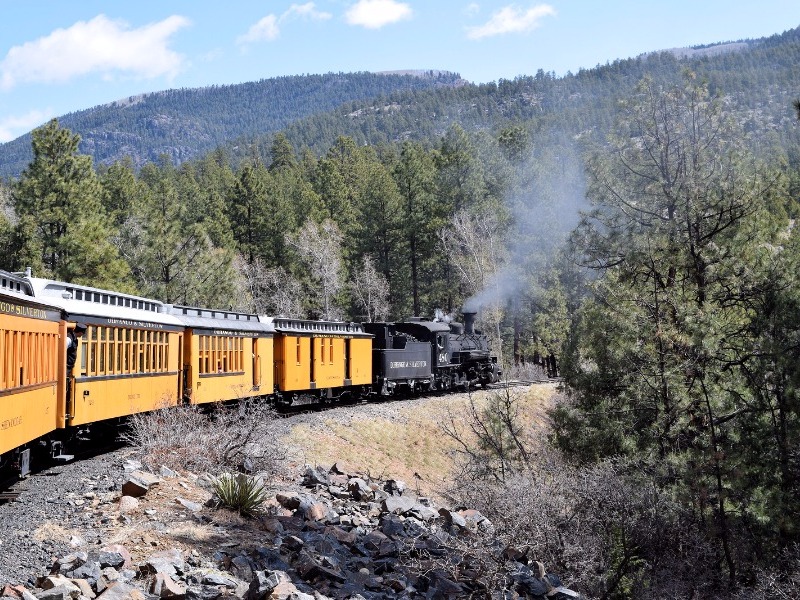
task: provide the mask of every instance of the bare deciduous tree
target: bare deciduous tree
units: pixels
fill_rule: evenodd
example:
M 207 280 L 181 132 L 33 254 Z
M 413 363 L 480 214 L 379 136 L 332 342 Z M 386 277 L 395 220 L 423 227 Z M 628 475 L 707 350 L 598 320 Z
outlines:
M 360 308 L 364 308 L 364 319 L 369 322 L 382 321 L 388 319 L 389 309 L 389 284 L 385 277 L 375 269 L 373 261 L 370 256 L 364 256 L 361 269 L 354 273 L 351 284 L 352 293 Z
M 244 280 L 250 305 L 248 309 L 259 314 L 299 318 L 304 314 L 302 285 L 299 281 L 281 267 L 267 268 L 261 259 L 257 258 L 250 264 L 240 260 L 237 266 Z
M 479 318 L 487 327 L 492 344 L 499 354 L 501 349 L 500 325 L 503 314 L 502 302 L 506 295 L 506 290 L 512 283 L 513 278 L 505 277 L 508 253 L 503 241 L 503 224 L 495 211 L 487 210 L 475 213 L 463 210 L 455 214 L 450 221 L 449 226 L 440 231 L 440 240 L 452 263 L 459 272 L 463 288 L 467 295 L 470 308 L 480 309 Z
M 521 394 L 507 387 L 500 391 L 490 394 L 484 403 L 479 403 L 471 393 L 465 415 L 453 413 L 448 409 L 440 427 L 445 434 L 456 442 L 456 454 L 461 460 L 462 477 L 475 481 L 503 481 L 528 467 L 530 458 L 531 434 L 522 415 Z
M 10 190 L 1 184 L 0 185 L 0 216 L 4 217 L 11 225 L 16 224 L 17 220 L 10 197 Z
M 309 218 L 296 235 L 287 235 L 286 240 L 289 245 L 296 249 L 302 259 L 309 267 L 312 280 L 318 286 L 311 290 L 310 297 L 321 306 L 321 315 L 323 319 L 333 320 L 341 317 L 340 308 L 335 305 L 335 297 L 341 290 L 343 285 L 341 251 L 342 237 L 338 228 L 332 220 L 327 219 L 319 225 Z

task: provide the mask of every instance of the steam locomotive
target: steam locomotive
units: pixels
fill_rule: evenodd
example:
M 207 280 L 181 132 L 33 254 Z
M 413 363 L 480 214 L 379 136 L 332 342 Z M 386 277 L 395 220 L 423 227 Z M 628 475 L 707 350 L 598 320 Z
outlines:
M 30 471 L 32 451 L 38 450 L 59 461 L 71 460 L 68 443 L 78 434 L 85 435 L 90 427 L 111 424 L 132 414 L 183 404 L 200 405 L 252 397 L 283 404 L 369 398 L 382 395 L 463 389 L 498 381 L 502 373 L 496 356 L 492 354 L 487 337 L 474 329 L 475 313 L 464 313 L 464 324 L 417 318 L 391 323 L 359 323 L 306 320 L 166 304 L 153 299 L 47 279 L 0 271 L 0 466 L 11 467 L 23 476 Z M 79 343 L 74 369 L 69 372 L 66 359 L 68 333 L 79 323 L 87 331 Z
M 474 329 L 475 312 L 463 312 L 464 324 L 439 320 L 427 320 L 417 317 L 394 323 L 363 323 L 364 330 L 373 335 L 374 392 L 386 395 L 402 391 L 411 392 L 440 390 L 444 391 L 460 387 L 465 389 L 478 384 L 484 387 L 500 379 L 501 371 L 496 356 L 492 355 L 487 337 Z

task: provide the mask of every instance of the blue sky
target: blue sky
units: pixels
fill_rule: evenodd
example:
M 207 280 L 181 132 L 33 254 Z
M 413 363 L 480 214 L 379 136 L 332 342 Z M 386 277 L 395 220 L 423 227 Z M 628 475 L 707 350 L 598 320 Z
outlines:
M 493 0 L 315 0 L 310 2 L 222 0 L 139 0 L 132 2 L 89 0 L 0 0 L 0 143 L 18 137 L 53 117 L 149 91 L 239 83 L 284 75 L 412 69 L 441 69 L 460 73 L 467 80 L 478 83 L 535 74 L 538 68 L 561 75 L 654 50 L 773 35 L 800 25 L 800 0 L 783 0 L 555 0 L 540 2 Z

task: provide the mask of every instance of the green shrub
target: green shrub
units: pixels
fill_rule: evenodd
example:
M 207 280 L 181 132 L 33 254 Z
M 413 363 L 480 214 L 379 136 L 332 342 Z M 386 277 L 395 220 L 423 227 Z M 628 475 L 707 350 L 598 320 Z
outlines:
M 221 505 L 235 510 L 241 514 L 248 515 L 254 514 L 269 496 L 262 479 L 241 473 L 237 474 L 224 473 L 218 477 L 214 478 L 212 485 Z

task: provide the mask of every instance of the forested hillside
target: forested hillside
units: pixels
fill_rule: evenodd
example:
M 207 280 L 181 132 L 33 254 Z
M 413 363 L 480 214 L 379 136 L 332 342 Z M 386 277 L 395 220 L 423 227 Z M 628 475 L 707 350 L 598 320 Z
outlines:
M 509 122 L 530 121 L 534 131 L 545 132 L 555 129 L 575 135 L 591 131 L 605 133 L 613 121 L 618 102 L 630 96 L 636 84 L 646 75 L 663 84 L 679 82 L 683 69 L 689 69 L 708 82 L 711 94 L 722 94 L 737 111 L 744 127 L 794 143 L 799 139 L 793 120 L 790 100 L 795 96 L 800 73 L 800 27 L 769 38 L 735 45 L 731 51 L 680 59 L 672 52 L 661 52 L 623 60 L 560 77 L 542 71 L 493 84 L 415 91 L 388 102 L 352 102 L 327 114 L 317 114 L 287 126 L 285 133 L 294 145 L 323 151 L 331 145 L 335 136 L 344 133 L 360 143 L 374 144 L 412 139 L 421 141 L 438 137 L 455 122 L 468 130 L 486 129 L 497 131 Z
M 298 119 L 335 108 L 346 102 L 385 96 L 395 92 L 458 85 L 459 79 L 456 74 L 437 72 L 422 72 L 416 75 L 348 73 L 283 77 L 255 82 L 195 89 L 178 89 L 132 97 L 59 117 L 60 123 L 81 135 L 81 152 L 92 156 L 96 164 L 110 164 L 128 156 L 137 167 L 166 155 L 176 164 L 198 157 L 240 136 L 257 134 L 270 135 Z M 17 176 L 32 158 L 30 135 L 0 145 L 0 177 Z
M 524 417 L 510 395 L 473 415 L 484 442 L 468 459 L 481 461 L 462 490 L 488 515 L 494 505 L 498 539 L 529 540 L 552 568 L 578 581 L 589 598 L 789 598 L 800 593 L 800 232 L 800 114 L 800 29 L 740 46 L 738 51 L 679 60 L 667 51 L 558 77 L 545 73 L 484 86 L 447 86 L 352 102 L 287 123 L 280 132 L 243 135 L 198 158 L 177 163 L 169 153 L 142 165 L 130 158 L 102 165 L 81 149 L 81 135 L 55 119 L 31 135 L 32 161 L 1 191 L 0 268 L 134 292 L 173 303 L 240 309 L 265 314 L 368 321 L 457 312 L 465 303 L 479 310 L 479 322 L 507 370 L 556 356 L 567 394 L 550 416 L 551 446 L 525 436 Z M 545 537 L 533 513 L 554 523 Z

